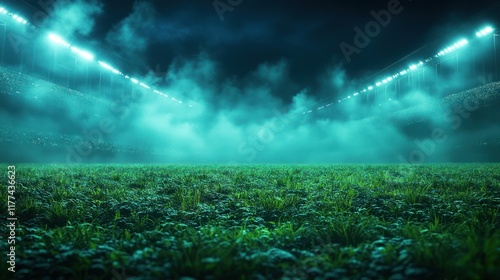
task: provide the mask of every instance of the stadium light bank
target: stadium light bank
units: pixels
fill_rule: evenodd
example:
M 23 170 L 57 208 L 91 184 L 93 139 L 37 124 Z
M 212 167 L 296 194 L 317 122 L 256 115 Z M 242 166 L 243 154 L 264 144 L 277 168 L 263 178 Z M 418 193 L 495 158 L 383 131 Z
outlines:
M 366 92 L 372 91 L 375 87 L 379 87 L 383 85 L 387 85 L 392 82 L 399 78 L 409 74 L 423 67 L 428 63 L 435 59 L 448 55 L 457 51 L 469 45 L 470 41 L 466 38 L 462 38 L 454 43 L 442 49 L 438 53 L 431 57 L 429 57 L 416 63 L 410 64 L 407 68 L 400 71 L 381 80 L 377 81 L 361 90 L 353 94 L 354 97 Z M 484 38 L 489 36 L 487 35 L 499 36 L 496 34 L 494 34 L 495 28 L 491 26 L 486 26 L 480 30 L 475 33 L 477 38 Z M 340 103 L 346 100 L 351 99 L 351 94 L 345 97 L 340 99 L 336 102 L 329 103 L 323 106 L 318 107 L 314 109 L 302 112 L 302 114 L 308 114 L 332 105 L 335 103 Z M 496 44 L 495 47 L 495 67 L 497 70 L 496 53 Z
M 95 61 L 95 56 L 91 52 L 81 49 L 78 47 L 71 44 L 59 35 L 51 32 L 47 35 L 50 41 L 55 44 L 63 47 L 69 49 L 80 57 L 88 61 Z M 108 63 L 103 61 L 97 60 L 98 64 L 103 68 L 117 75 L 122 76 L 126 79 L 130 80 L 131 82 L 140 86 L 145 89 L 150 91 L 156 94 L 162 95 L 163 97 L 168 96 L 157 90 L 152 88 L 148 85 L 134 78 L 129 77 L 128 75 L 124 75 L 121 71 L 112 66 Z M 183 104 L 182 100 L 176 99 L 170 99 L 179 104 Z M 193 108 L 190 104 L 188 107 Z
M 49 40 L 53 43 L 68 49 L 75 54 L 81 58 L 85 60 L 90 62 L 95 60 L 95 56 L 91 52 L 71 44 L 60 36 L 52 32 L 49 32 L 48 35 Z M 2 5 L 0 5 L 0 16 L 4 16 L 9 17 L 16 23 L 24 25 L 37 29 L 36 27 L 23 17 L 17 14 L 10 11 Z M 125 75 L 120 71 L 109 64 L 102 61 L 98 61 L 98 64 L 103 68 L 113 73 L 118 75 L 123 76 L 128 79 L 130 78 Z M 149 86 L 134 79 L 131 79 L 133 83 L 137 84 L 147 90 L 149 90 L 156 94 L 164 96 L 169 96 L 155 89 L 153 89 Z M 174 101 L 179 104 L 183 104 L 182 100 L 176 99 Z M 193 107 L 192 105 L 188 104 L 189 109 Z

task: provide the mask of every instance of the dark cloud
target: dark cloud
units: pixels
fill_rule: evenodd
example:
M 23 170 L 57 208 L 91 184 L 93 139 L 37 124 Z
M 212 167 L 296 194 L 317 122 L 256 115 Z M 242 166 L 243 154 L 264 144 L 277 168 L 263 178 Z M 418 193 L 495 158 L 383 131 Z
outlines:
M 108 33 L 106 37 L 107 43 L 117 50 L 128 59 L 134 61 L 142 58 L 149 46 L 150 38 L 155 31 L 156 13 L 154 7 L 148 2 L 141 2 L 143 1 L 134 3 L 132 12 L 124 19 L 115 25 Z
M 103 6 L 100 0 L 78 0 L 74 1 L 64 0 L 59 1 L 55 1 L 53 8 L 50 12 L 47 23 L 50 30 L 56 30 L 61 35 L 67 38 L 72 38 L 76 35 L 85 37 L 91 34 L 95 26 L 96 17 L 102 15 L 103 11 Z

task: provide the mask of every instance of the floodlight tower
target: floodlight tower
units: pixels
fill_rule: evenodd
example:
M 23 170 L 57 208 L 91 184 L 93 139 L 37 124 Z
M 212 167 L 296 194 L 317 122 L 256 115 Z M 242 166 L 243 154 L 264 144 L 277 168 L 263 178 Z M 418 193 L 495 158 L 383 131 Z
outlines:
M 489 26 L 486 27 L 482 29 L 477 32 L 476 31 L 476 36 L 479 38 L 487 36 L 491 34 L 493 39 L 494 60 L 495 72 L 495 80 L 498 80 L 498 67 L 497 60 L 496 41 L 496 37 L 500 35 L 496 33 L 495 34 L 495 29 L 493 27 Z
M 2 36 L 1 55 L 0 60 L 0 64 L 3 64 L 4 56 L 5 43 L 6 35 L 6 22 L 0 20 L 0 26 L 4 27 L 3 28 Z
M 500 36 L 498 35 L 500 34 L 494 33 L 492 34 L 493 40 L 494 56 L 495 74 L 495 81 L 498 81 L 498 65 L 497 58 L 496 41 L 496 37 Z
M 0 24 L 3 28 L 2 37 L 2 47 L 1 45 L 2 50 L 1 51 L 0 64 L 3 64 L 4 56 L 5 43 L 7 28 L 7 22 L 1 19 L 0 20 Z M 4 7 L 0 6 L 0 16 L 7 15 L 8 13 L 8 12 Z
M 497 37 L 500 35 L 495 33 L 496 34 L 493 34 L 494 51 L 495 67 L 495 78 L 498 82 L 498 70 L 497 59 L 496 42 L 496 37 Z

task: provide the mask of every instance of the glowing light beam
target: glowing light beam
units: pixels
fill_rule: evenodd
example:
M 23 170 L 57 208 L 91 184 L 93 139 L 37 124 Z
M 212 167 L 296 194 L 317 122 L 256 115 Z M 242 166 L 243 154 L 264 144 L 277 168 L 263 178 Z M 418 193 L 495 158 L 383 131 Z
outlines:
M 115 74 L 121 74 L 121 72 L 110 65 L 104 62 L 100 61 L 97 62 L 104 68 L 114 73 Z
M 490 26 L 488 26 L 483 29 L 477 32 L 476 35 L 478 37 L 483 37 L 492 33 L 495 30 Z
M 81 57 L 85 59 L 90 61 L 94 60 L 94 55 L 87 51 L 82 50 L 76 47 L 72 46 L 71 49 L 72 51 Z
M 50 33 L 49 36 L 48 36 L 51 41 L 55 43 L 69 48 L 71 45 L 67 42 L 61 37 L 60 36 L 53 33 Z

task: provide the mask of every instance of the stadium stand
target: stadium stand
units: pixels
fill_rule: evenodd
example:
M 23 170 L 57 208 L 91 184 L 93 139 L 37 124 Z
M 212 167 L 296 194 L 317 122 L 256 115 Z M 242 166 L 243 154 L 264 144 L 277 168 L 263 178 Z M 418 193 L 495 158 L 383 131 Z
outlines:
M 50 110 L 56 112 L 60 109 L 72 110 L 73 112 L 91 114 L 98 119 L 100 117 L 99 112 L 93 109 L 99 107 L 110 106 L 110 102 L 87 94 L 60 86 L 4 67 L 0 67 L 0 98 L 3 102 L 0 106 L 5 110 L 13 108 L 6 108 L 13 104 L 23 106 L 27 104 L 34 104 L 42 107 L 50 104 Z M 13 124 L 11 126 L 2 124 L 0 127 L 0 145 L 4 146 L 15 143 L 16 147 L 23 146 L 30 148 L 37 148 L 48 150 L 55 152 L 66 152 L 66 147 L 76 147 L 83 144 L 82 149 L 87 149 L 92 148 L 95 153 L 100 153 L 115 154 L 120 153 L 132 155 L 144 154 L 143 155 L 161 153 L 153 149 L 131 144 L 101 142 L 92 144 L 84 138 L 82 134 L 70 134 L 43 130 L 42 126 L 37 130 L 20 127 Z
M 76 110 L 91 110 L 95 104 L 104 104 L 108 101 L 70 89 L 15 71 L 9 69 L 4 67 L 0 67 L 0 94 L 5 94 L 35 101 L 44 99 L 43 100 L 57 107 L 67 106 L 61 101 L 63 100 L 71 102 L 70 106 Z

